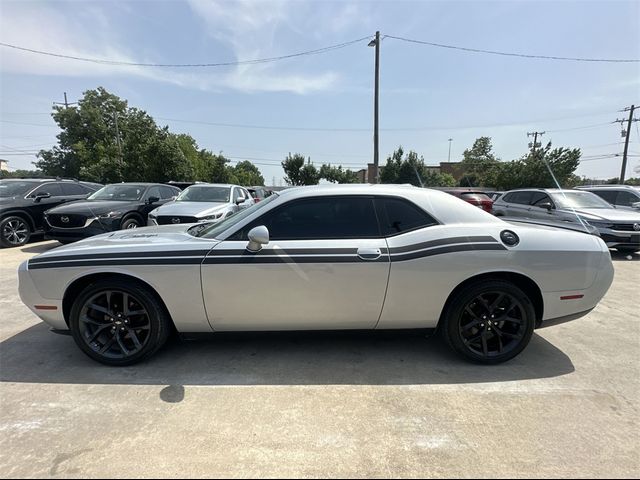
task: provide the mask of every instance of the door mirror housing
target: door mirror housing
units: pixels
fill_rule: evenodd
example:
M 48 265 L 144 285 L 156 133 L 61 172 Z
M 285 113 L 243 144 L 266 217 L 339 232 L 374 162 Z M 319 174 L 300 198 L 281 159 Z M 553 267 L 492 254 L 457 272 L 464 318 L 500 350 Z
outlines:
M 245 199 L 242 197 L 235 199 L 235 204 L 238 205 L 239 205 L 245 202 Z
M 544 208 L 550 211 L 553 209 L 553 205 L 549 202 L 545 202 L 538 205 L 540 208 Z
M 257 253 L 261 250 L 263 245 L 267 245 L 269 242 L 269 232 L 266 226 L 262 225 L 261 226 L 257 226 L 250 230 L 248 234 L 249 242 L 246 248 L 249 252 Z
M 155 196 L 152 196 L 148 198 L 147 202 L 148 204 L 152 204 L 156 203 L 160 201 L 160 198 Z

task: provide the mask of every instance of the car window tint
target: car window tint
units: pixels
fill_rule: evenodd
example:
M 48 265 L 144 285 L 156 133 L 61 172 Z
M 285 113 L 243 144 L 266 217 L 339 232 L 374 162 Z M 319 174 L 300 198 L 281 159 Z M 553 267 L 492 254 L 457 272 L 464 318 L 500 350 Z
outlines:
M 376 205 L 380 221 L 381 233 L 385 236 L 394 235 L 409 231 L 434 225 L 438 223 L 434 218 L 412 203 L 406 200 L 394 198 L 376 198 Z
M 35 196 L 43 194 L 48 194 L 53 197 L 58 196 L 62 196 L 62 191 L 58 183 L 49 183 L 41 186 L 32 193 L 31 196 Z
M 633 203 L 640 202 L 640 198 L 636 195 L 630 192 L 624 191 L 619 191 L 616 198 L 615 203 L 616 205 L 627 206 L 632 206 Z M 614 203 L 613 201 L 609 203 Z
M 551 203 L 551 199 L 550 198 L 546 193 L 542 192 L 534 192 L 531 194 L 530 203 L 531 205 L 535 206 L 539 205 L 543 203 Z
M 246 240 L 248 231 L 255 226 L 264 225 L 268 228 L 271 240 L 280 240 L 342 239 L 347 238 L 374 238 L 380 236 L 372 198 L 351 196 L 349 197 L 326 197 L 296 200 L 290 202 L 262 216 L 243 228 L 240 238 Z
M 86 188 L 81 185 L 73 183 L 62 183 L 60 185 L 62 189 L 62 194 L 65 195 L 75 196 L 80 195 L 86 195 L 91 192 Z
M 160 188 L 157 186 L 153 186 L 147 191 L 146 198 L 156 197 L 160 199 L 162 199 L 162 194 L 161 196 Z
M 511 203 L 529 205 L 532 197 L 532 192 L 515 192 L 510 194 L 510 198 L 505 200 Z
M 616 202 L 617 192 L 612 190 L 605 191 L 603 190 L 599 191 L 595 190 L 589 190 L 593 193 L 594 193 L 606 201 L 612 204 L 616 204 Z
M 179 190 L 176 190 L 170 187 L 159 187 L 160 189 L 161 195 L 160 199 L 170 199 L 176 196 L 180 193 Z

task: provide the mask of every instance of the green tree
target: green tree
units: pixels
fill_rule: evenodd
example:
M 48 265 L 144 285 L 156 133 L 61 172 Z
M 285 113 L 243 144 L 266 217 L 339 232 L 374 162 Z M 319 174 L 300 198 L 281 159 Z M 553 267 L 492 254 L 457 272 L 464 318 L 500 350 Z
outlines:
M 245 186 L 264 186 L 264 179 L 257 166 L 248 161 L 240 161 L 235 167 L 231 167 L 232 170 L 231 175 L 234 183 Z
M 309 163 L 305 163 L 305 156 L 298 153 L 294 154 L 289 153 L 285 160 L 281 164 L 285 174 L 284 178 L 287 184 L 292 186 L 311 185 L 319 184 L 320 174 L 317 168 L 311 164 L 309 158 Z
M 358 177 L 356 173 L 352 171 L 347 169 L 343 169 L 341 165 L 337 167 L 332 166 L 327 164 L 323 164 L 319 171 L 320 177 L 332 183 L 346 184 L 351 183 L 358 183 Z
M 32 170 L 16 169 L 18 170 L 10 171 L 0 170 L 0 179 L 5 178 L 37 178 L 45 176 L 43 172 L 39 170 Z
M 460 186 L 487 186 L 494 175 L 493 171 L 499 164 L 499 159 L 496 158 L 493 152 L 493 148 L 490 137 L 480 137 L 475 140 L 473 145 L 470 149 L 466 149 L 463 154 L 463 159 L 461 164 L 464 174 L 459 183 Z
M 423 157 L 419 157 L 415 151 L 409 151 L 405 156 L 403 148 L 400 145 L 387 159 L 386 165 L 381 169 L 380 176 L 381 183 L 394 184 L 403 184 L 408 183 L 417 186 L 429 187 L 438 186 L 451 186 L 455 185 L 455 181 L 451 175 L 430 171 L 428 167 L 425 165 Z

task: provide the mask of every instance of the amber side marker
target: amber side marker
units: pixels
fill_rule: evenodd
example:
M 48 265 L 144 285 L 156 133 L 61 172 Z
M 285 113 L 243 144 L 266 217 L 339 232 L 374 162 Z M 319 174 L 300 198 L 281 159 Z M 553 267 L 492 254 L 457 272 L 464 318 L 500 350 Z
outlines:
M 560 299 L 562 300 L 567 300 L 580 299 L 584 297 L 583 293 L 578 295 L 561 296 Z
M 57 310 L 58 307 L 57 306 L 45 305 L 35 305 L 34 308 L 38 310 Z

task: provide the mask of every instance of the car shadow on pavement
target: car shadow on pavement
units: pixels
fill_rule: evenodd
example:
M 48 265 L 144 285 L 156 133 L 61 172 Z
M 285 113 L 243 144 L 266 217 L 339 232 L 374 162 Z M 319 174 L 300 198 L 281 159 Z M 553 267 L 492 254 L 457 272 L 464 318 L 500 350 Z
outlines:
M 465 362 L 452 353 L 437 337 L 425 339 L 424 335 L 409 333 L 318 333 L 220 334 L 197 340 L 174 340 L 148 361 L 131 367 L 120 368 L 102 366 L 82 354 L 71 337 L 52 334 L 44 324 L 38 324 L 0 343 L 0 381 L 8 382 L 90 384 L 189 385 L 382 385 L 449 384 L 499 382 L 556 377 L 574 372 L 573 363 L 563 352 L 535 333 L 526 351 L 513 360 L 498 366 L 481 366 Z
M 633 253 L 613 251 L 609 251 L 611 252 L 611 257 L 613 261 L 640 261 L 640 253 Z
M 23 252 L 28 253 L 39 254 L 61 246 L 59 242 L 45 241 L 47 242 L 34 243 L 28 244 L 28 246 L 22 247 L 19 249 Z

